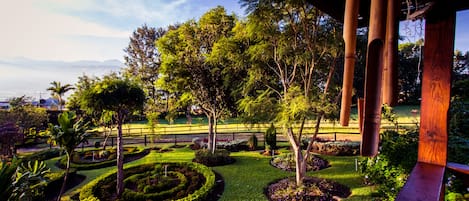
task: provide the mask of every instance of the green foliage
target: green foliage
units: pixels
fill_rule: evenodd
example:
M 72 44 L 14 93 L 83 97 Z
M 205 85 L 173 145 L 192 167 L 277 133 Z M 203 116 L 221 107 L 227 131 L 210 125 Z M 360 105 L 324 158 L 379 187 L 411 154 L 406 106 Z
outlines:
M 48 116 L 45 108 L 39 108 L 30 104 L 23 103 L 19 103 L 8 111 L 0 111 L 0 125 L 9 122 L 13 122 L 24 130 L 24 134 L 28 135 L 32 137 L 36 137 L 36 130 L 40 130 L 45 129 L 44 124 L 48 121 Z M 21 101 L 26 101 L 25 99 Z
M 215 152 L 213 153 L 207 149 L 200 149 L 195 151 L 195 157 L 193 161 L 207 166 L 217 166 L 229 164 L 235 161 L 234 160 L 230 155 L 230 152 L 226 150 L 220 149 L 215 150 Z
M 71 158 L 75 158 L 71 161 L 70 167 L 79 170 L 89 170 L 103 168 L 112 166 L 116 164 L 116 150 L 115 150 L 109 154 L 108 160 L 104 160 L 100 161 L 92 162 L 91 161 L 87 162 L 81 160 L 80 157 L 83 153 L 74 152 L 74 153 Z M 132 152 L 128 150 L 128 146 L 123 149 L 129 151 L 124 152 L 124 156 L 130 158 L 136 157 L 143 156 L 149 153 L 149 149 L 139 148 L 136 150 Z M 66 157 L 62 157 L 59 162 L 60 166 L 65 167 L 66 167 L 67 159 Z M 96 151 L 95 149 L 96 155 L 98 155 L 99 151 L 102 151 L 102 149 L 97 149 Z M 87 151 L 88 153 L 91 151 Z
M 276 149 L 277 147 L 277 136 L 275 125 L 271 123 L 270 127 L 266 130 L 264 137 L 265 139 L 265 143 L 270 146 L 271 149 Z
M 248 145 L 250 150 L 256 150 L 258 146 L 258 140 L 255 134 L 252 134 L 248 140 Z
M 85 142 L 88 136 L 86 132 L 90 127 L 88 122 L 86 122 L 81 118 L 79 119 L 74 112 L 65 112 L 58 115 L 58 121 L 59 125 L 55 126 L 49 123 L 49 131 L 55 141 L 70 155 L 77 146 L 81 143 Z
M 208 194 L 213 188 L 215 184 L 215 175 L 212 170 L 203 165 L 195 163 L 191 163 L 179 162 L 180 163 L 151 164 L 142 164 L 136 165 L 126 168 L 126 172 L 127 172 L 131 175 L 144 173 L 147 171 L 152 171 L 152 169 L 161 171 L 163 166 L 164 165 L 168 165 L 170 170 L 175 167 L 187 168 L 200 174 L 205 178 L 203 183 L 200 188 L 196 189 L 191 193 L 185 197 L 177 200 L 200 200 L 198 201 L 204 200 Z M 114 180 L 117 171 L 111 171 L 106 174 L 92 181 L 82 188 L 80 195 L 80 200 L 99 200 L 96 194 L 101 188 Z M 170 196 L 175 197 L 176 190 L 171 190 L 165 191 L 158 193 L 148 193 L 146 194 L 138 193 L 128 190 L 126 190 L 123 196 L 123 200 L 163 200 L 160 198 Z M 126 181 L 138 179 L 136 177 L 132 176 Z
M 59 103 L 59 110 L 62 110 L 62 106 L 65 105 L 65 101 L 62 98 L 65 93 L 75 88 L 72 85 L 68 84 L 63 85 L 59 82 L 58 81 L 54 81 L 50 83 L 52 86 L 46 89 L 51 92 L 52 97 L 58 98 L 57 99 Z
M 122 79 L 117 77 L 111 76 L 106 76 L 102 80 L 97 82 L 91 87 L 87 90 L 83 92 L 81 100 L 82 107 L 90 113 L 96 111 L 100 112 L 105 111 L 113 111 L 117 113 L 114 115 L 127 115 L 134 111 L 142 109 L 145 101 L 145 94 L 143 90 L 136 84 L 126 79 Z
M 397 124 L 397 120 L 398 116 L 397 115 L 394 111 L 392 107 L 388 106 L 387 104 L 383 104 L 382 109 L 382 115 L 381 113 L 382 118 L 387 120 L 392 123 L 396 125 Z
M 365 182 L 372 184 L 379 184 L 377 196 L 384 200 L 394 200 L 398 193 L 405 183 L 408 175 L 414 166 L 417 160 L 418 132 L 409 132 L 405 134 L 399 134 L 394 131 L 385 131 L 382 135 L 382 143 L 380 152 L 378 156 L 371 158 L 366 158 L 360 162 L 360 171 L 365 177 Z
M 16 169 L 16 174 L 12 183 L 12 193 L 9 200 L 23 200 L 27 201 L 31 200 L 44 199 L 43 190 L 46 184 L 45 175 L 51 170 L 46 167 L 46 164 L 43 162 L 35 161 L 32 165 L 30 160 L 26 165 L 22 164 Z
M 8 198 L 10 195 L 12 190 L 12 186 L 10 185 L 5 185 L 7 184 L 11 184 L 17 168 L 20 162 L 20 161 L 15 158 L 10 162 L 2 161 L 0 161 L 0 185 L 1 183 L 0 187 L 0 196 L 3 198 Z
M 63 154 L 62 150 L 57 148 L 51 148 L 53 149 L 48 149 L 36 152 L 30 155 L 23 157 L 22 160 L 27 161 L 36 161 L 34 160 L 40 161 L 44 161 L 52 158 L 57 157 Z

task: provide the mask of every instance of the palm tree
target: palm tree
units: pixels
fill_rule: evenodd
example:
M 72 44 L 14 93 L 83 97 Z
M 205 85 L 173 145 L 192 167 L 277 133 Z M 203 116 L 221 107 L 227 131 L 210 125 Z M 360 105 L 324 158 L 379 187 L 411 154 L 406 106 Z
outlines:
M 74 112 L 65 112 L 58 115 L 58 123 L 60 124 L 55 126 L 49 123 L 49 132 L 60 147 L 66 150 L 67 160 L 66 171 L 61 189 L 57 200 L 59 201 L 63 192 L 64 192 L 65 187 L 70 167 L 71 161 L 71 157 L 76 147 L 81 143 L 85 142 L 88 135 L 86 132 L 90 127 L 89 122 L 85 122 L 81 117 L 79 120 Z
M 62 110 L 62 106 L 64 105 L 64 101 L 62 99 L 63 95 L 70 90 L 74 89 L 74 87 L 72 85 L 68 84 L 66 84 L 62 86 L 60 82 L 56 81 L 54 81 L 49 84 L 53 85 L 46 90 L 51 91 L 51 94 L 52 96 L 57 98 L 59 103 L 59 110 Z

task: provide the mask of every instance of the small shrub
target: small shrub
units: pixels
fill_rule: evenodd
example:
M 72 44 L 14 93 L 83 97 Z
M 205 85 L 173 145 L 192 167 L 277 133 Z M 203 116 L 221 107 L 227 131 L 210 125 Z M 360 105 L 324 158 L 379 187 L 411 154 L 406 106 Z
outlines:
M 213 153 L 206 149 L 195 150 L 195 157 L 193 161 L 199 163 L 203 164 L 207 166 L 218 166 L 223 165 L 230 164 L 234 162 L 234 159 L 230 157 L 230 152 L 226 150 L 220 149 L 215 150 L 215 152 Z
M 276 129 L 274 125 L 272 123 L 269 128 L 266 130 L 264 138 L 265 138 L 266 145 L 269 145 L 270 148 L 275 150 L 277 148 L 276 142 L 277 144 L 276 137 Z
M 248 143 L 248 145 L 250 150 L 256 150 L 258 146 L 258 140 L 255 134 L 254 134 L 249 138 Z
M 327 155 L 346 156 L 351 156 L 358 155 L 360 150 L 360 142 L 342 141 L 330 141 L 326 142 L 314 142 L 313 144 L 312 151 L 316 153 Z
M 403 186 L 408 176 L 415 164 L 417 160 L 418 133 L 414 132 L 409 132 L 406 134 L 399 134 L 394 131 L 385 131 L 382 135 L 382 142 L 380 154 L 373 158 L 366 158 L 360 162 L 360 170 L 365 178 L 365 183 L 370 184 L 379 184 L 376 197 L 377 196 L 382 200 L 393 200 L 396 198 L 397 194 Z
M 48 149 L 40 151 L 30 155 L 26 156 L 21 159 L 24 161 L 36 161 L 34 160 L 40 161 L 44 161 L 53 158 L 58 157 L 65 154 L 64 153 L 61 149 L 55 148 L 51 148 L 53 149 Z

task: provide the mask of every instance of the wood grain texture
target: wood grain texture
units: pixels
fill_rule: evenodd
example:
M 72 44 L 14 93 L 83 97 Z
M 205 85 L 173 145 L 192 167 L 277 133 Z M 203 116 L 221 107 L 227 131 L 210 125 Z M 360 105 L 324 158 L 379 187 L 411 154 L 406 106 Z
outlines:
M 448 125 L 448 113 L 450 102 L 452 64 L 454 47 L 455 21 L 455 11 L 441 3 L 435 6 L 435 8 L 427 15 L 425 27 L 425 35 L 424 62 L 422 84 L 421 121 L 418 155 L 418 161 L 434 164 L 442 165 L 446 165 L 447 153 Z
M 443 183 L 445 168 L 445 166 L 441 166 L 427 163 L 418 162 L 412 171 L 408 178 L 406 183 L 400 192 L 395 201 L 436 201 L 441 200 L 444 196 L 444 187 Z

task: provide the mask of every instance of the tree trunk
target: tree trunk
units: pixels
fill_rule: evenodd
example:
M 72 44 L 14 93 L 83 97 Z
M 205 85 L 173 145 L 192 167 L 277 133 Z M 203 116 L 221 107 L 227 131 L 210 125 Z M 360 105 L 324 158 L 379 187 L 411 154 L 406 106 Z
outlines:
M 124 176 L 123 170 L 124 156 L 123 149 L 122 130 L 122 125 L 123 121 L 121 116 L 122 115 L 118 114 L 118 127 L 117 146 L 117 184 L 116 188 L 117 190 L 117 194 L 118 198 L 120 198 L 123 192 L 124 188 L 123 184 Z
M 214 154 L 216 149 L 216 144 L 217 128 L 217 120 L 216 115 L 214 112 L 213 123 L 213 139 L 212 154 Z
M 213 137 L 213 120 L 211 116 L 209 115 L 207 115 L 208 121 L 208 149 L 211 153 L 214 149 L 213 146 L 213 141 L 212 143 Z
M 71 155 L 73 155 L 68 153 L 70 152 L 67 152 L 67 161 L 66 170 L 64 178 L 61 189 L 60 190 L 59 194 L 57 198 L 57 201 L 60 201 L 62 195 L 65 190 L 65 188 L 69 172 L 70 168 L 71 160 Z
M 104 135 L 105 138 L 103 144 L 103 150 L 106 150 L 106 144 L 109 137 L 112 133 L 112 126 L 110 129 L 108 134 L 106 134 L 106 127 L 104 127 L 105 137 Z
M 288 128 L 287 131 L 287 136 L 289 140 L 295 155 L 295 159 L 296 177 L 296 182 L 297 186 L 299 186 L 303 185 L 303 178 L 305 177 L 306 173 L 306 166 L 304 166 L 303 161 L 303 154 L 301 151 L 301 146 L 299 140 L 296 139 L 293 133 L 292 128 Z
M 303 157 L 304 157 L 300 146 L 296 146 L 298 147 L 293 147 L 293 150 L 295 155 L 295 159 L 296 177 L 296 181 L 297 187 L 302 186 L 303 184 L 303 180 L 306 174 L 306 163 L 304 163 Z

